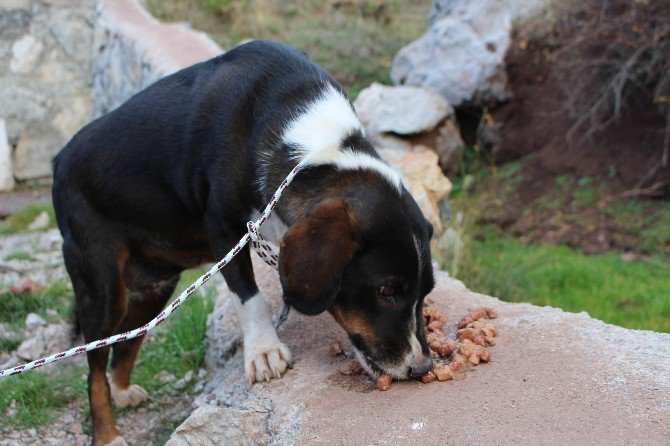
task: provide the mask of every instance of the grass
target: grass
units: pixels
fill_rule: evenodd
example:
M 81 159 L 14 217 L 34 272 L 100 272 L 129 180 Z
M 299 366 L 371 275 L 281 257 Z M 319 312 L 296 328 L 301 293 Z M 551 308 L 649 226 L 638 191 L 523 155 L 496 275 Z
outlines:
M 404 46 L 424 33 L 427 27 L 427 17 L 432 2 L 425 0 L 355 0 L 340 2 L 313 0 L 290 1 L 286 0 L 147 0 L 147 7 L 155 16 L 164 21 L 187 21 L 195 28 L 206 32 L 225 49 L 230 49 L 246 39 L 268 39 L 281 41 L 304 51 L 343 84 L 351 96 L 355 97 L 361 89 L 374 82 L 390 83 L 389 73 L 393 56 Z
M 29 253 L 24 251 L 18 251 L 8 255 L 3 259 L 6 261 L 33 261 L 35 260 L 33 256 Z
M 48 204 L 43 204 L 39 205 L 33 204 L 34 205 L 29 205 L 19 211 L 14 213 L 4 220 L 0 221 L 0 235 L 7 235 L 27 230 L 29 225 L 33 222 L 38 215 L 46 211 L 49 216 L 49 226 L 43 230 L 56 227 L 55 215 L 53 207 Z
M 503 300 L 555 306 L 571 312 L 586 311 L 592 316 L 610 323 L 629 328 L 670 332 L 670 202 L 666 200 L 638 200 L 621 198 L 622 187 L 614 179 L 600 180 L 591 177 L 557 176 L 549 183 L 539 183 L 529 186 L 524 168 L 529 158 L 499 166 L 492 166 L 472 147 L 465 154 L 460 174 L 452 180 L 455 192 L 450 199 L 454 216 L 449 223 L 450 230 L 458 234 L 458 251 L 445 257 L 444 267 L 474 290 L 499 297 Z M 578 230 L 602 224 L 614 237 L 613 249 L 602 255 L 587 255 L 575 248 L 542 241 L 542 226 L 553 224 Z M 528 232 L 517 233 L 513 226 L 522 220 L 530 224 L 521 227 L 539 233 L 539 238 L 528 238 Z M 536 187 L 535 199 L 524 201 L 518 192 L 525 187 Z M 623 261 L 621 251 L 632 251 L 638 254 L 635 261 Z M 523 238 L 540 242 L 523 242 Z
M 37 313 L 46 319 L 46 309 L 55 309 L 63 319 L 69 319 L 73 310 L 73 303 L 70 290 L 66 282 L 59 282 L 44 289 L 29 293 L 23 293 L 17 294 L 12 292 L 0 294 L 0 322 L 7 324 L 15 329 L 23 327 L 23 324 L 27 315 L 32 312 Z
M 47 373 L 38 371 L 14 376 L 0 380 L 0 412 L 4 414 L 0 419 L 0 433 L 15 429 L 35 428 L 47 425 L 52 421 L 55 414 L 55 410 L 70 405 L 75 408 L 81 410 L 86 406 L 86 384 L 84 367 L 68 364 L 55 367 Z
M 67 406 L 87 413 L 86 378 L 87 368 L 68 364 L 55 367 L 47 373 L 36 371 L 0 380 L 0 421 L 0 431 L 44 426 L 52 422 L 57 411 Z M 132 380 L 156 396 L 170 389 L 170 385 L 163 387 L 157 376 L 160 371 L 165 371 L 179 378 L 189 370 L 196 370 L 201 366 L 204 356 L 204 339 L 207 316 L 213 307 L 213 288 L 204 288 L 207 292 L 206 298 L 195 294 L 167 321 L 152 332 L 152 338 L 141 350 Z M 23 315 L 39 306 L 40 311 L 54 304 L 54 295 L 62 295 L 50 291 L 18 296 L 0 296 L 0 318 L 8 320 L 22 320 Z M 175 292 L 180 292 L 200 275 L 200 271 L 185 272 Z M 13 400 L 16 408 L 10 410 Z
M 573 312 L 587 311 L 590 315 L 606 322 L 629 328 L 670 332 L 670 262 L 661 259 L 627 262 L 622 260 L 616 252 L 598 256 L 588 256 L 566 246 L 544 245 L 527 245 L 509 237 L 501 237 L 494 228 L 486 228 L 469 242 L 468 260 L 461 265 L 459 277 L 472 289 L 500 297 L 504 300 L 554 306 Z

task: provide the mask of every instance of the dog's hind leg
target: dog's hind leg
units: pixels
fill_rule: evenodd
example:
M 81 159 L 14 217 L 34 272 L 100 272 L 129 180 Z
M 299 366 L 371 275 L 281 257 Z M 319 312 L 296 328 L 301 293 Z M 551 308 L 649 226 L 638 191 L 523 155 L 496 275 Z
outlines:
M 113 345 L 112 362 L 111 361 L 112 371 L 110 383 L 112 398 L 116 407 L 121 408 L 137 406 L 148 398 L 148 394 L 140 385 L 131 384 L 131 375 L 135 361 L 144 337 L 143 336 Z M 159 314 L 172 294 L 179 279 L 178 275 L 165 280 L 160 286 L 141 291 L 134 290 L 128 293 L 128 303 L 126 316 L 117 330 L 119 333 L 135 329 L 147 323 Z
M 118 243 L 100 243 L 100 239 L 85 241 L 86 250 L 81 249 L 82 245 L 68 236 L 63 243 L 63 251 L 66 267 L 72 281 L 76 302 L 77 318 L 86 342 L 91 342 L 112 335 L 125 315 L 125 287 L 120 273 L 127 258 L 127 250 Z M 86 353 L 89 366 L 88 389 L 93 431 L 93 444 L 97 446 L 113 445 L 118 446 L 126 445 L 125 441 L 120 437 L 114 421 L 111 407 L 110 390 L 106 375 L 110 347 L 103 347 Z

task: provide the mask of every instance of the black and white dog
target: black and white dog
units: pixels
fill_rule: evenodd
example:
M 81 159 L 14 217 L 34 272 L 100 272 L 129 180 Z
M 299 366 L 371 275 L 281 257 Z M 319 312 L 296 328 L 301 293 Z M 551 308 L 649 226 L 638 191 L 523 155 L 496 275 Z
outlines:
M 312 315 L 328 310 L 349 335 L 360 360 L 372 375 L 383 371 L 401 380 L 425 374 L 432 366 L 422 321 L 422 301 L 434 284 L 429 243 L 433 231 L 396 172 L 381 160 L 368 139 L 341 85 L 299 51 L 277 43 L 255 41 L 164 78 L 138 94 L 117 109 L 85 126 L 59 153 L 54 162 L 53 200 L 59 227 L 64 238 L 63 253 L 76 298 L 77 321 L 87 342 L 135 328 L 156 317 L 172 294 L 182 271 L 222 257 L 246 231 L 246 222 L 267 203 L 274 190 L 299 161 L 309 164 L 283 194 L 273 215 L 286 228 L 280 244 L 280 277 L 286 302 L 302 313 Z M 222 271 L 228 285 L 239 297 L 238 314 L 244 338 L 244 367 L 249 383 L 281 377 L 291 362 L 290 350 L 277 337 L 266 302 L 256 286 L 248 246 Z M 109 347 L 89 352 L 89 394 L 95 445 L 124 445 L 112 418 L 111 399 L 120 407 L 136 405 L 148 396 L 141 387 L 130 384 L 130 374 L 141 343 L 140 338 L 113 345 L 111 381 L 106 378 Z

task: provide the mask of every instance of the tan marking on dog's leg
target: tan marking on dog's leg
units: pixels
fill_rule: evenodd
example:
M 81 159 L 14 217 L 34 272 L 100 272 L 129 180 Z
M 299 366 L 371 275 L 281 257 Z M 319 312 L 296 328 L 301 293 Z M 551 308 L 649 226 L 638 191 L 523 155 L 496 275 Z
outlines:
M 104 370 L 98 369 L 91 370 L 89 392 L 91 409 L 91 413 L 93 420 L 95 444 L 100 446 L 113 444 L 120 437 L 114 421 L 111 408 L 110 393 L 106 376 Z

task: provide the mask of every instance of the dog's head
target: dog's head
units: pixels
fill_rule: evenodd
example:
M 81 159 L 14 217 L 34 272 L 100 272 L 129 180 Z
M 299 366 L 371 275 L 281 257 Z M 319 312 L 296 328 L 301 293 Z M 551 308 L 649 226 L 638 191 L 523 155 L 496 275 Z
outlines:
M 286 301 L 302 314 L 317 314 L 328 310 L 339 324 L 345 329 L 357 351 L 358 360 L 372 373 L 383 372 L 399 379 L 421 376 L 433 366 L 425 338 L 422 314 L 423 299 L 434 286 L 434 282 L 429 243 L 432 235 L 432 227 L 422 214 L 413 198 L 404 189 L 400 195 L 376 193 L 324 200 L 305 218 L 292 225 L 281 242 L 280 275 Z

